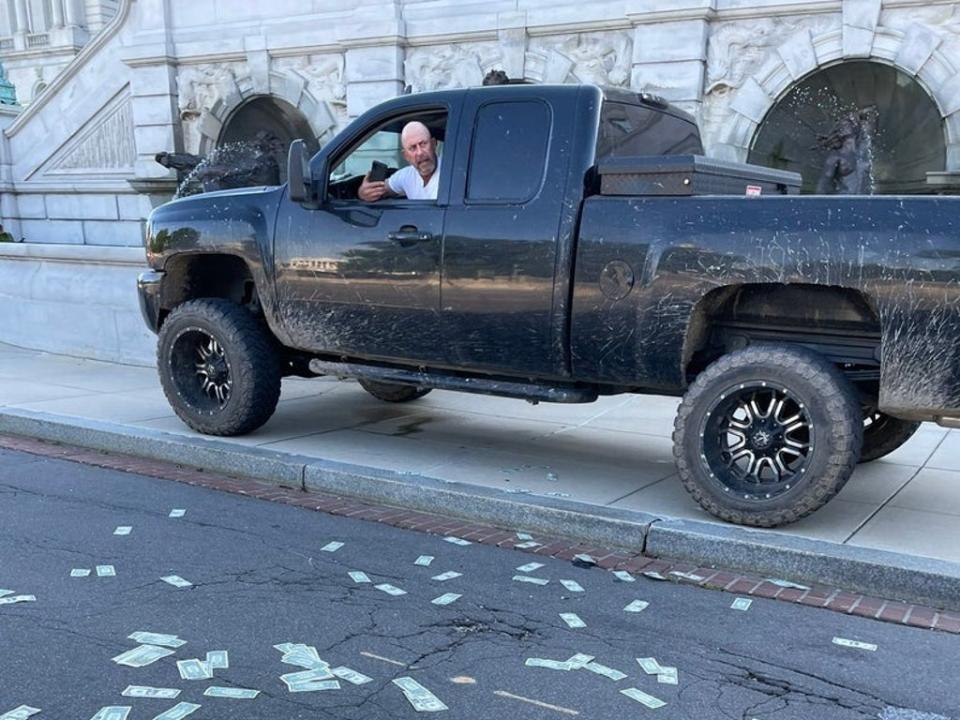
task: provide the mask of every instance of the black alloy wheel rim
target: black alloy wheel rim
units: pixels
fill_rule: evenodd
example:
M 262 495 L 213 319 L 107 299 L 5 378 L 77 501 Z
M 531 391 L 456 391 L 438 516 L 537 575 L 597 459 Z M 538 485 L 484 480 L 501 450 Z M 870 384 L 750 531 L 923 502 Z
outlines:
M 808 408 L 787 390 L 764 382 L 754 382 L 734 386 L 718 396 L 706 413 L 701 428 L 701 460 L 711 479 L 725 492 L 747 501 L 767 501 L 787 492 L 803 479 L 808 469 L 814 446 L 814 429 Z
M 232 391 L 233 381 L 229 360 L 223 347 L 215 336 L 199 328 L 186 328 L 174 340 L 170 354 L 171 374 L 178 394 L 192 407 L 202 412 L 212 414 L 219 411 L 229 402 Z

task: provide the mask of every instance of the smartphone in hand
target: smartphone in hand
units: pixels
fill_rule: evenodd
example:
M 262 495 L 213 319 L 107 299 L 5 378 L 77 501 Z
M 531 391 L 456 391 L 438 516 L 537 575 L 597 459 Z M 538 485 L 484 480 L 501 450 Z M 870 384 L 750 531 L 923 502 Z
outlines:
M 387 165 L 379 161 L 373 160 L 368 176 L 369 182 L 381 182 L 386 180 L 388 167 Z

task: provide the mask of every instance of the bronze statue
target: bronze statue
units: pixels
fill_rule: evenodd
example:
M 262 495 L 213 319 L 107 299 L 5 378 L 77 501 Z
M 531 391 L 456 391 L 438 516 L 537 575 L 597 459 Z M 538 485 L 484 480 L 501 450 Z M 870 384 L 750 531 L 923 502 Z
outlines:
M 878 113 L 875 105 L 848 113 L 842 118 L 829 133 L 818 137 L 818 147 L 829 150 L 816 188 L 817 194 L 871 194 L 873 190 L 872 165 L 872 144 L 878 121 Z

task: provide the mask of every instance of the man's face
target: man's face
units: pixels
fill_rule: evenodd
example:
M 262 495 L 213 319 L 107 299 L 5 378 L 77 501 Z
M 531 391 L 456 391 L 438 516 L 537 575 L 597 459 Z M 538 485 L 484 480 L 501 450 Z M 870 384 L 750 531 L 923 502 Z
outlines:
M 412 131 L 404 141 L 402 152 L 406 161 L 417 169 L 418 173 L 426 180 L 431 177 L 437 167 L 436 140 L 430 137 L 429 133 L 419 129 Z

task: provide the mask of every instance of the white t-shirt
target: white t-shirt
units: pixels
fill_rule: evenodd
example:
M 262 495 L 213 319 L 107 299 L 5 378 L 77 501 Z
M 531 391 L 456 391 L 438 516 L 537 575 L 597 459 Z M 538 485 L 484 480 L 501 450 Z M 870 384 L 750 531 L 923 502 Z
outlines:
M 388 185 L 393 192 L 403 194 L 407 199 L 416 200 L 433 200 L 437 199 L 440 170 L 440 159 L 438 155 L 436 168 L 428 183 L 424 185 L 422 178 L 415 166 L 409 165 L 399 170 L 387 179 Z

